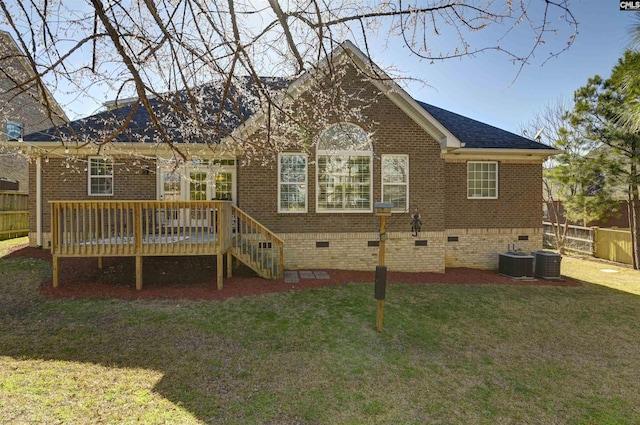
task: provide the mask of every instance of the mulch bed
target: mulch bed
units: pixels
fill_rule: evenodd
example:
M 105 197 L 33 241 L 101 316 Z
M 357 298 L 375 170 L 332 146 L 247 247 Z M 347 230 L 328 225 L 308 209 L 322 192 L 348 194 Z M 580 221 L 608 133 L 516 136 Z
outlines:
M 216 299 L 323 287 L 358 282 L 374 282 L 374 272 L 327 269 L 330 279 L 300 279 L 299 283 L 288 284 L 281 280 L 275 281 L 262 279 L 249 269 L 244 267 L 236 269 L 232 278 L 225 278 L 223 289 L 219 291 L 216 285 L 216 262 L 213 256 L 174 256 L 170 257 L 145 257 L 143 263 L 143 287 L 141 291 L 135 290 L 135 259 L 131 257 L 111 257 L 103 259 L 103 269 L 98 269 L 97 258 L 60 258 L 60 283 L 58 288 L 53 288 L 51 278 L 42 284 L 42 292 L 51 298 L 111 298 L 134 299 L 182 298 L 189 299 Z M 500 275 L 495 271 L 461 268 L 448 268 L 445 273 L 414 273 L 388 271 L 387 283 L 427 284 L 431 283 L 464 284 L 580 286 L 578 282 L 568 279 L 564 281 L 532 280 L 516 280 Z M 24 257 L 51 261 L 50 251 L 24 246 L 14 250 L 8 257 Z

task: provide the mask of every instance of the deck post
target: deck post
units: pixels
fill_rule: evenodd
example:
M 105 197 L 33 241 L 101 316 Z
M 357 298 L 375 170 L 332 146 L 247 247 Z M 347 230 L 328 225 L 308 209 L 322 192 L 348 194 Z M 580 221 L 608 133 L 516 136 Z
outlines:
M 136 290 L 140 290 L 142 289 L 143 281 L 143 260 L 142 262 L 143 257 L 139 255 L 135 257 L 136 259 Z
M 53 288 L 57 288 L 59 284 L 59 258 L 57 255 L 53 255 L 52 258 L 52 264 L 53 284 Z
M 223 263 L 223 258 L 224 258 L 222 253 L 218 253 L 216 256 L 217 262 L 217 289 L 222 291 L 223 287 L 223 276 L 224 272 Z
M 98 257 L 98 267 L 101 271 L 103 268 L 103 257 L 99 256 L 101 257 Z
M 232 277 L 233 267 L 233 258 L 231 249 L 228 249 L 226 255 L 227 253 L 227 278 L 231 278 Z

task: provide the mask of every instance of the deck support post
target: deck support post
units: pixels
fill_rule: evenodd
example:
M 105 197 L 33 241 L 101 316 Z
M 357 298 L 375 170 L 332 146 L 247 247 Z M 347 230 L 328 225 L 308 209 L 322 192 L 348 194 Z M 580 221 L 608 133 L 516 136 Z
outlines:
M 53 255 L 52 258 L 52 264 L 53 284 L 53 288 L 57 288 L 59 284 L 59 258 L 57 255 Z
M 98 257 L 98 267 L 101 271 L 103 268 L 103 257 Z
M 222 253 L 218 253 L 216 256 L 217 262 L 217 289 L 222 291 L 223 287 L 223 274 L 224 276 L 223 258 L 224 258 Z
M 143 257 L 141 256 L 136 256 L 136 286 L 136 290 L 140 290 L 142 289 L 143 281 Z
M 233 273 L 233 256 L 231 250 L 229 249 L 226 254 L 227 254 L 227 278 L 231 278 Z

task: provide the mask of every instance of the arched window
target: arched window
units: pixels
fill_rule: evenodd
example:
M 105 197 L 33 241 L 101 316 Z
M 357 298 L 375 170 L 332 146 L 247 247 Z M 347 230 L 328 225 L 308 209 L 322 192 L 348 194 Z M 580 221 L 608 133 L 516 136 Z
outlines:
M 317 148 L 317 212 L 372 212 L 372 183 L 371 179 L 372 149 L 369 137 L 361 128 L 354 124 L 348 123 L 339 123 L 327 128 L 321 135 Z

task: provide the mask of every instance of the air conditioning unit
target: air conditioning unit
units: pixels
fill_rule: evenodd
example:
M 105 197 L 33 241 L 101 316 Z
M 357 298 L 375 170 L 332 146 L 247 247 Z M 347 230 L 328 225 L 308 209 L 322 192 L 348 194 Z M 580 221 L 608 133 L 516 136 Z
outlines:
M 534 253 L 535 255 L 535 276 L 545 279 L 554 280 L 561 280 L 561 257 L 558 253 L 546 251 L 538 251 Z
M 533 265 L 534 257 L 528 254 L 512 252 L 499 254 L 499 273 L 509 277 L 522 279 L 525 278 L 533 278 Z

